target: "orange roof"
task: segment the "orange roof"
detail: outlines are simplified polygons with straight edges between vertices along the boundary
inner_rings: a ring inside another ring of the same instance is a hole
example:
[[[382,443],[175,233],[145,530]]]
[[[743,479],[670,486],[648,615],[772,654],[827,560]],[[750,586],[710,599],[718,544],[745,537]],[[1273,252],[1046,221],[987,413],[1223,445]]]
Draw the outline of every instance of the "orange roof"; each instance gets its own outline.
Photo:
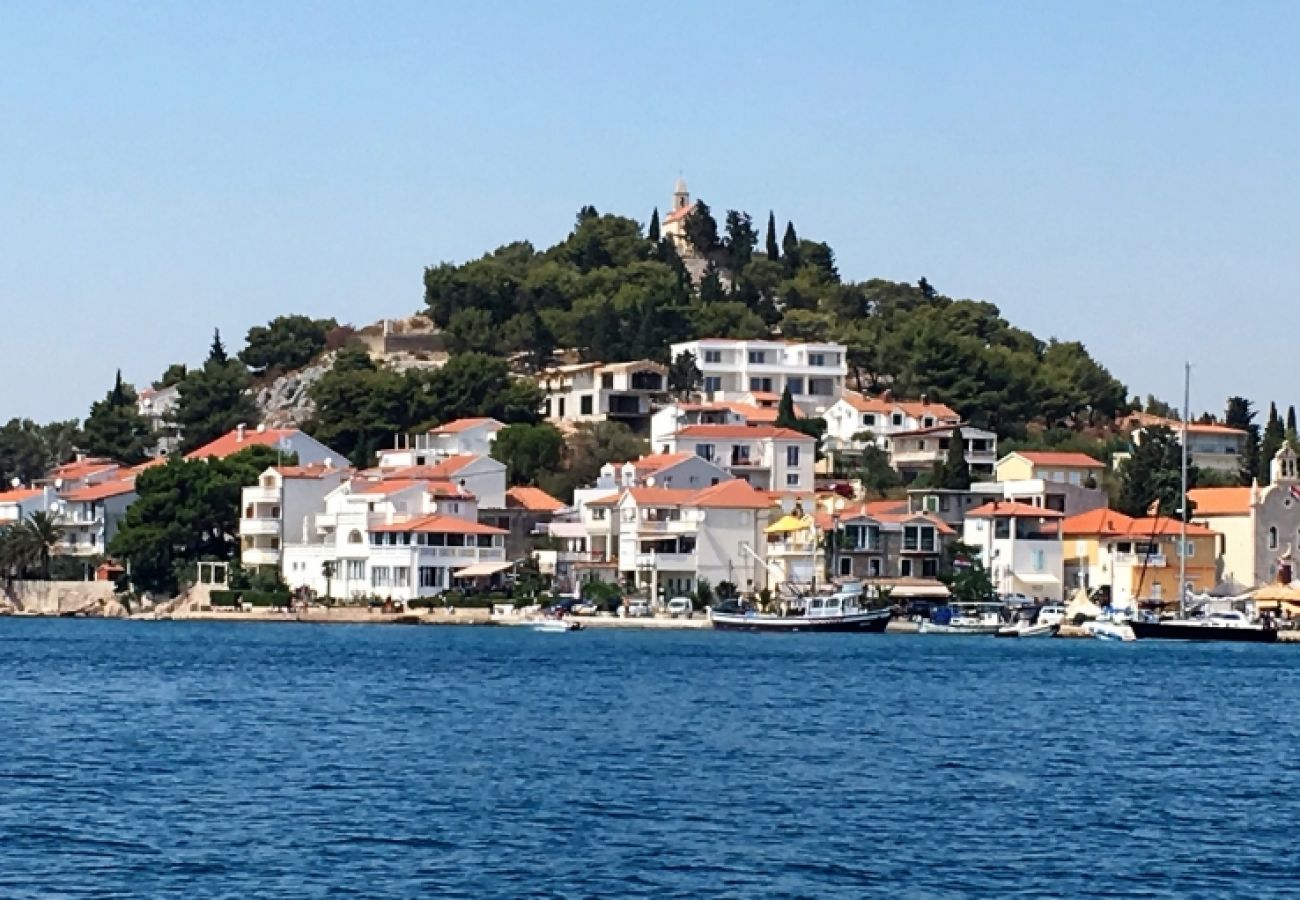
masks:
[[[510,487],[506,492],[506,499],[507,507],[515,507],[537,512],[555,512],[565,507],[564,503],[537,487],[525,486]]]
[[[639,505],[662,506],[682,506],[698,492],[692,490],[655,487],[634,487],[590,501],[587,506],[604,506],[615,505],[628,495]]]
[[[49,476],[50,479],[61,479],[65,481],[81,480],[96,475],[112,471],[120,468],[120,464],[110,459],[104,458],[88,458],[83,460],[63,465],[54,469]]]
[[[692,203],[687,206],[674,210],[666,214],[661,221],[665,224],[675,222],[684,218],[695,208],[695,204]]]
[[[367,470],[367,473],[377,472],[380,477],[388,479],[412,479],[423,480],[448,478],[472,463],[485,457],[474,454],[458,454],[431,465],[419,466],[411,466],[389,469]]]
[[[241,440],[238,429],[233,430],[211,442],[186,454],[186,459],[203,459],[214,458],[223,459],[254,446],[275,446],[282,440],[303,434],[299,429],[246,429]]]
[[[42,496],[45,491],[41,488],[19,488],[3,492],[0,492],[0,503],[19,503]]]
[[[750,391],[749,395],[757,401],[779,402],[782,395],[773,392],[755,391]]]
[[[937,419],[960,419],[960,415],[946,404],[926,401],[901,401],[881,396],[869,397],[858,392],[845,390],[842,395],[843,400],[859,412],[888,413],[899,409],[907,415],[919,419],[929,414]]]
[[[274,468],[282,478],[321,479],[331,474],[340,473],[346,474],[349,470],[319,463],[305,466],[279,466]]]
[[[924,512],[912,512],[908,510],[906,501],[874,501],[841,511],[839,517],[842,522],[863,518],[869,518],[881,523],[899,524],[920,520],[932,525],[942,534],[948,535],[955,534],[955,529],[938,517]]]
[[[1250,513],[1252,488],[1248,486],[1239,487],[1218,487],[1198,488],[1189,490],[1188,495],[1193,505],[1192,515],[1196,517],[1222,515],[1246,515]]]
[[[470,417],[454,420],[432,429],[428,432],[433,435],[443,435],[458,434],[485,424],[494,424],[499,427],[504,427],[503,423],[489,417]]]
[[[676,436],[681,437],[715,438],[722,439],[768,438],[782,440],[813,440],[813,438],[791,429],[765,425],[696,424],[687,426],[678,431]]]
[[[1064,518],[1064,513],[1015,501],[994,501],[978,507],[966,513],[967,518],[1018,517],[1035,518]]]
[[[1068,535],[1120,536],[1138,537],[1147,536],[1180,535],[1182,526],[1178,520],[1168,517],[1151,517],[1135,518],[1114,510],[1101,508],[1067,518],[1062,524],[1062,533]],[[1204,526],[1189,523],[1186,530],[1189,536],[1214,536],[1215,532]]]
[[[108,481],[74,490],[63,496],[68,502],[91,502],[135,492],[135,484],[133,478],[117,480]]]
[[[1131,427],[1145,427],[1162,426],[1168,428],[1176,433],[1182,430],[1183,424],[1181,420],[1157,416],[1141,412],[1135,412],[1128,417],[1127,422]],[[1239,429],[1215,423],[1204,424],[1193,422],[1189,422],[1186,429],[1190,433],[1215,434],[1231,435],[1245,437],[1246,431]]]
[[[746,509],[768,509],[772,504],[767,492],[754,489],[745,479],[733,479],[716,484],[697,492],[687,505],[700,508]]]
[[[675,453],[662,453],[646,455],[637,460],[633,464],[638,474],[643,475],[650,475],[685,461],[695,458],[695,454],[688,452],[679,452]]]
[[[1060,466],[1095,469],[1104,469],[1105,465],[1092,457],[1080,452],[1032,451],[1013,451],[1007,456],[1018,456],[1029,461],[1036,466]]]
[[[436,514],[403,522],[374,526],[370,530],[377,533],[398,532],[415,532],[484,535],[501,535],[508,534],[505,530],[482,524],[478,522],[444,514]]]

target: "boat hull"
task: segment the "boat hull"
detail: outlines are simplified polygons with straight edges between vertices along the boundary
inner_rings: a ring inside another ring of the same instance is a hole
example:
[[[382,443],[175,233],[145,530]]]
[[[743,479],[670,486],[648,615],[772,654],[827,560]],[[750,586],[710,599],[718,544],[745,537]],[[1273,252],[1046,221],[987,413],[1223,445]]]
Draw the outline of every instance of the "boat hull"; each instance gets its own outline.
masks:
[[[1222,641],[1227,642],[1272,643],[1277,641],[1278,635],[1277,630],[1252,627],[1221,627],[1201,625],[1192,625],[1162,622],[1134,622],[1129,623],[1135,637],[1140,640]]]
[[[880,633],[885,631],[892,614],[891,609],[827,617],[790,617],[715,613],[712,617],[712,627],[717,630],[774,633],[844,632]]]
[[[1035,625],[1022,628],[1009,627],[1000,629],[994,635],[999,638],[1030,638],[1053,637],[1056,631],[1056,627],[1047,625]]]

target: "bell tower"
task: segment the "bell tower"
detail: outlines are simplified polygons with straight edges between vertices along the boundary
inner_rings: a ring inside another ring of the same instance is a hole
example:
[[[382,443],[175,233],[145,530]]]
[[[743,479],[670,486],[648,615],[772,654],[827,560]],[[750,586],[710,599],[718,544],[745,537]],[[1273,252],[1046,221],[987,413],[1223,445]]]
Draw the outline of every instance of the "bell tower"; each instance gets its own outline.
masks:
[[[690,206],[690,195],[685,182],[683,178],[679,176],[676,182],[673,197],[673,205],[672,207],[674,211],[685,209]]]
[[[1271,482],[1275,484],[1286,483],[1293,483],[1297,481],[1297,455],[1288,439],[1277,452],[1270,463]]]

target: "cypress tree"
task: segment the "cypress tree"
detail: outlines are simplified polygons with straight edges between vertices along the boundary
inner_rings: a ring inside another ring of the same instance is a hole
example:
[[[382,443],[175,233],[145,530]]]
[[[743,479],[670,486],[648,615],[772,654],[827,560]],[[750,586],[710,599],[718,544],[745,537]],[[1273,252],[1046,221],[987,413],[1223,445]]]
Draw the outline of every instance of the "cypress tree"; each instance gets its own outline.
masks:
[[[657,207],[655,207],[647,231],[647,237],[650,242],[656,244],[660,241],[660,221]]]
[[[971,482],[971,474],[965,454],[965,443],[961,427],[956,427],[949,441],[947,457],[942,466],[941,472],[937,473],[940,477],[936,482],[936,487],[958,490],[966,490],[970,488]]]
[[[794,259],[798,257],[799,245],[798,237],[792,221],[787,223],[782,242],[782,249],[784,256],[788,259]]]
[[[1258,479],[1261,484],[1268,484],[1271,479],[1270,465],[1274,456],[1282,446],[1285,436],[1285,431],[1275,403],[1270,403],[1269,417],[1263,435],[1260,448]]]
[[[783,389],[779,404],[775,425],[779,427],[799,430],[800,420],[796,413],[793,398],[788,383]]]
[[[228,356],[221,338],[219,329],[214,329],[214,334],[212,343],[210,349],[209,362],[214,362],[223,365],[228,362]]]
[[[1293,404],[1288,410],[1286,420],[1286,433],[1288,437],[1294,437],[1297,433],[1297,418],[1296,409]]]
[[[776,233],[776,226],[774,212],[770,211],[767,225],[765,245],[766,245],[766,254],[769,260],[774,261],[778,261],[780,257],[780,250],[777,242]]]

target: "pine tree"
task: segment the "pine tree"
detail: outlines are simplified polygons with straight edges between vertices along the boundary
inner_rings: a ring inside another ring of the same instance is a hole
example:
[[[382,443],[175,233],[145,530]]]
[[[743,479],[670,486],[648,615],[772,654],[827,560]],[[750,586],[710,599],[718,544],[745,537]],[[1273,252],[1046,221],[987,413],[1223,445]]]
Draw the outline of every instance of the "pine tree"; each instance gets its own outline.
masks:
[[[251,380],[243,362],[228,358],[218,332],[215,336],[209,355],[202,368],[190,371],[178,385],[178,401],[173,420],[180,430],[182,451],[188,452],[222,436],[239,425],[255,426],[261,417],[256,404],[246,391]]]
[[[1286,420],[1286,434],[1289,439],[1294,439],[1297,434],[1297,420],[1296,407],[1293,405],[1288,408]]]
[[[1285,432],[1282,420],[1279,416],[1275,403],[1270,403],[1269,417],[1264,430],[1260,448],[1257,476],[1260,484],[1268,484],[1271,479],[1271,463],[1275,455],[1282,446],[1285,438]]]
[[[134,466],[144,461],[154,441],[149,421],[138,412],[136,391],[123,382],[119,369],[114,384],[103,400],[93,403],[84,427],[83,444],[88,454],[110,458]]]
[[[214,337],[210,348],[209,361],[216,361],[223,365],[228,362],[228,356],[221,338],[219,329],[214,329]]]
[[[920,291],[927,301],[933,301],[937,296],[937,292],[924,276],[919,279],[917,287]]]
[[[707,303],[722,301],[727,296],[722,284],[720,275],[715,265],[709,261],[699,287],[699,296],[701,301]]]
[[[647,231],[647,238],[651,243],[658,244],[660,240],[660,220],[657,207],[655,207]]]
[[[772,261],[778,261],[780,257],[780,251],[776,236],[776,225],[774,212],[770,211],[767,225],[765,245],[767,258]]]

